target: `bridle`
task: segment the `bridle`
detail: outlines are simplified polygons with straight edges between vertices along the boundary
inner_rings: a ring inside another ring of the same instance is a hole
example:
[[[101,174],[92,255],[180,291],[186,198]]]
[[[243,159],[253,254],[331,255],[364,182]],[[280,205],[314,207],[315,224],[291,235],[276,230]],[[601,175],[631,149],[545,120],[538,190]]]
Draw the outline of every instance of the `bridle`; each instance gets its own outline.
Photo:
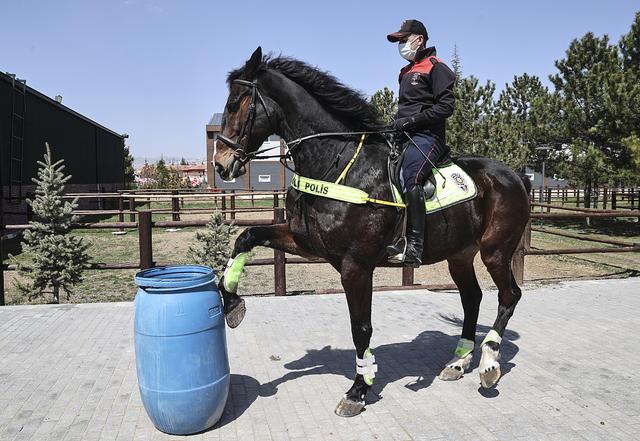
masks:
[[[234,141],[227,137],[221,134],[217,134],[217,139],[228,145],[234,152],[234,157],[241,167],[253,159],[262,159],[279,158],[280,162],[287,168],[293,171],[286,163],[292,156],[293,150],[299,146],[305,141],[310,139],[326,137],[347,136],[391,133],[396,131],[388,128],[381,128],[380,130],[372,131],[342,132],[326,132],[307,135],[288,142],[283,139],[284,145],[287,150],[285,154],[273,154],[267,155],[261,154],[267,151],[280,148],[280,145],[246,153],[246,145],[240,144],[244,137],[246,140],[253,127],[255,122],[258,100],[262,105],[270,125],[270,132],[275,134],[275,126],[272,122],[266,103],[258,87],[257,77],[254,81],[239,79],[232,80],[232,84],[239,84],[251,88],[251,97],[249,107],[246,118],[237,139],[239,141]],[[385,138],[388,144],[392,147],[388,139]]]
[[[249,107],[246,118],[239,135],[237,139],[239,141],[234,141],[227,137],[221,134],[216,137],[234,150],[234,157],[242,166],[257,157],[258,151],[250,153],[246,153],[246,145],[240,143],[244,138],[248,140],[248,135],[253,128],[255,121],[258,100],[262,105],[269,122],[270,128],[273,132],[275,128],[272,123],[268,108],[264,99],[258,87],[257,78],[252,81],[236,79],[231,83],[247,86],[251,89],[251,97]]]

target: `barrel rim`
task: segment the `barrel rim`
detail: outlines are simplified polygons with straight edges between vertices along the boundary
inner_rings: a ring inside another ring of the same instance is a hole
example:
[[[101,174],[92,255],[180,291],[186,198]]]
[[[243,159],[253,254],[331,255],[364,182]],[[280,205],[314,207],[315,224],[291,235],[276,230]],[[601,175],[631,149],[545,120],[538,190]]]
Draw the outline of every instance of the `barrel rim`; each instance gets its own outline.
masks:
[[[199,265],[171,265],[151,268],[136,273],[134,279],[137,286],[142,289],[149,288],[155,289],[178,288],[187,288],[200,286],[211,282],[216,279],[215,271],[210,267]],[[185,274],[185,277],[179,277],[180,274]],[[169,276],[167,279],[160,276]]]

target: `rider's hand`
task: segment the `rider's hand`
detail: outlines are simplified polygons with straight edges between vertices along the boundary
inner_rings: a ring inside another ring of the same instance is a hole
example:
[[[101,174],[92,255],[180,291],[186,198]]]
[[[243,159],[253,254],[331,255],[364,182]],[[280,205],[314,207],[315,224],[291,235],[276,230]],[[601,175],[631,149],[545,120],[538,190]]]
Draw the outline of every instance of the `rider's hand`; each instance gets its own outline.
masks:
[[[398,131],[410,131],[415,128],[416,120],[415,122],[415,117],[411,116],[412,117],[397,118],[393,123],[393,128]]]

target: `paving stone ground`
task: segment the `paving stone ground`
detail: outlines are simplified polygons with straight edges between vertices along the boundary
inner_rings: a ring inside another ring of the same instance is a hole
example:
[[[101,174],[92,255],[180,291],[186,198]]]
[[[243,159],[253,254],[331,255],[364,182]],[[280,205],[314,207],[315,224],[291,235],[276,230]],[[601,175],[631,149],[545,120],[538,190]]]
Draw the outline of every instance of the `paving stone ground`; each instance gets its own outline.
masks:
[[[501,350],[503,377],[494,390],[480,389],[476,356],[472,371],[456,382],[441,382],[436,375],[450,358],[460,332],[461,306],[456,293],[432,293],[427,291],[374,293],[374,348],[380,370],[364,414],[345,420],[332,413],[340,397],[350,386],[355,369],[346,302],[343,295],[323,295],[282,298],[247,298],[248,314],[241,327],[227,332],[232,378],[230,397],[221,421],[211,430],[188,438],[196,440],[638,440],[640,431],[640,352],[636,347],[640,305],[640,279],[571,282],[527,290],[512,319]],[[133,303],[0,307],[0,440],[154,440],[183,439],[163,434],[152,426],[141,404],[136,378],[133,342]],[[496,292],[486,292],[481,311],[478,344],[496,316]]]

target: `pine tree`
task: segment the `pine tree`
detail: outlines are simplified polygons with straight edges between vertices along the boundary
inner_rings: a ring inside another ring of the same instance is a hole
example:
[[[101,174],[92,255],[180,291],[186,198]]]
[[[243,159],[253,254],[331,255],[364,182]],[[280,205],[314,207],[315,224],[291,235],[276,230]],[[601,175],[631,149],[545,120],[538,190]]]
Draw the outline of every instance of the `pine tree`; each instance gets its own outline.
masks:
[[[454,89],[458,84],[462,77],[462,66],[461,59],[459,54],[458,49],[455,43],[452,56],[451,63],[452,70],[455,76]]]
[[[131,186],[135,179],[135,171],[133,165],[134,159],[130,152],[130,147],[125,145],[124,150],[124,179],[126,187],[131,187]]]
[[[60,288],[66,292],[68,301],[74,285],[82,280],[83,270],[88,267],[90,257],[86,252],[89,246],[79,237],[68,234],[72,223],[77,222],[77,216],[71,213],[77,206],[77,198],[70,202],[62,199],[64,184],[72,177],[63,175],[63,159],[53,163],[49,145],[45,143],[46,149],[43,162],[39,161],[38,177],[32,180],[37,185],[35,199],[26,201],[32,208],[36,220],[30,222],[31,229],[25,231],[22,244],[24,252],[31,258],[31,262],[21,263],[15,261],[19,274],[30,280],[26,282],[16,281],[15,284],[19,291],[27,295],[29,299],[43,295],[43,291],[49,288],[53,289],[53,302],[58,304]]]
[[[195,242],[197,243],[191,245],[188,250],[188,257],[198,264],[208,266],[221,273],[231,254],[230,241],[237,231],[237,227],[224,224],[222,213],[216,213],[210,217],[204,231],[196,231]]]
[[[385,88],[374,93],[371,97],[370,102],[379,117],[381,122],[387,124],[391,123],[395,119],[397,112],[398,101],[394,96],[394,92],[386,87]]]

